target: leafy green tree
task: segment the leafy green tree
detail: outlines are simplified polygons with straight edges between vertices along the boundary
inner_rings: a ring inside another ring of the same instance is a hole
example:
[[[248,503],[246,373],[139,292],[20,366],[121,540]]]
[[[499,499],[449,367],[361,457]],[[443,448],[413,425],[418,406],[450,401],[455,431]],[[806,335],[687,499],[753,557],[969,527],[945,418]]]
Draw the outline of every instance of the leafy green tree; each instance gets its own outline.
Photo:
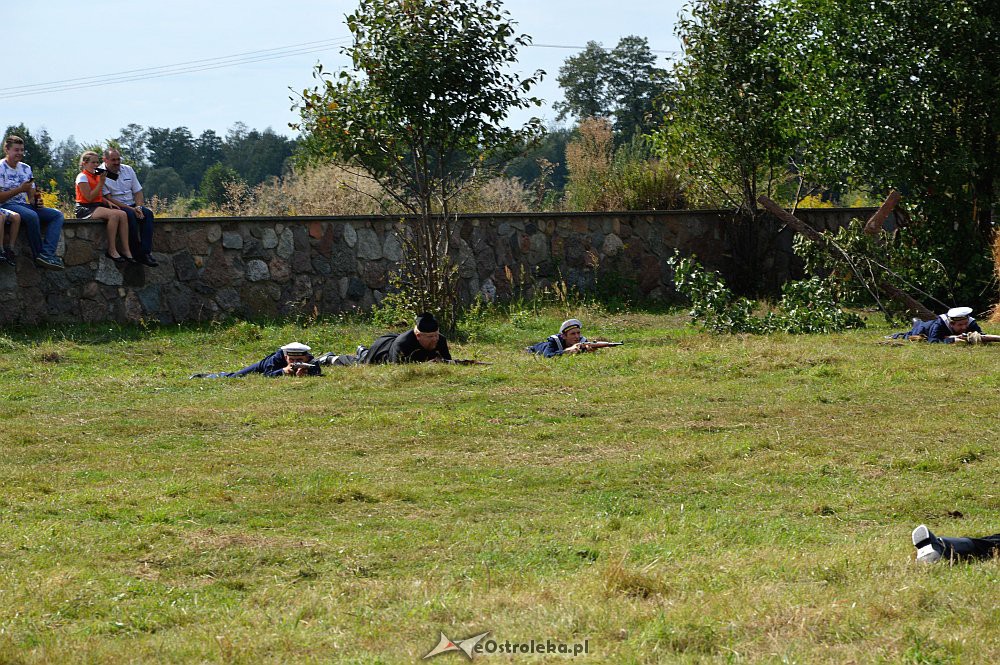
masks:
[[[607,88],[607,74],[609,54],[599,42],[589,40],[584,50],[576,55],[568,57],[560,68],[556,79],[565,97],[564,101],[554,103],[552,108],[558,112],[557,120],[563,120],[571,115],[578,119],[608,117],[612,114],[612,98]]]
[[[23,161],[31,166],[36,180],[43,181],[53,176],[52,165],[52,139],[46,130],[42,129],[36,136],[22,123],[15,125],[8,126],[4,133],[3,138],[13,134],[22,138],[25,143],[25,153]]]
[[[646,38],[628,36],[621,39],[615,48],[607,52],[599,42],[590,41],[583,52],[568,58],[560,68],[557,79],[566,99],[553,105],[560,120],[572,115],[580,120],[591,117],[614,118],[614,128],[621,143],[637,135],[645,133],[653,127],[657,100],[673,89],[668,71],[655,66],[656,58],[649,46]]]
[[[224,141],[214,130],[205,130],[194,142],[195,152],[202,169],[202,177],[204,177],[204,173],[213,165],[222,161],[224,157]]]
[[[295,142],[274,132],[270,127],[262,131],[250,130],[244,123],[236,123],[227,133],[222,149],[224,163],[239,173],[242,179],[251,185],[256,185],[271,177],[282,175],[286,170],[286,164],[295,151]]]
[[[656,58],[649,47],[647,39],[634,36],[626,36],[620,40],[617,46],[610,52],[606,72],[608,93],[614,101],[614,125],[616,133],[625,140],[646,133],[658,124],[654,117],[657,101],[672,91],[673,85],[667,70],[655,66]]]
[[[769,37],[775,29],[775,6],[766,0],[694,0],[689,6],[690,13],[682,16],[677,25],[677,33],[684,46],[684,56],[675,69],[677,86],[664,128],[656,135],[661,151],[681,159],[708,200],[714,200],[753,216],[759,213],[757,198],[760,193],[770,193],[774,184],[784,178],[792,149],[782,117],[782,96],[789,87],[781,75],[780,61],[784,56],[774,51]]]
[[[131,123],[120,129],[118,137],[108,142],[114,144],[121,154],[124,162],[136,169],[143,167],[147,162],[148,156],[147,143],[149,132],[139,124]]]
[[[170,167],[150,169],[143,184],[144,193],[150,196],[157,196],[164,199],[175,199],[187,195],[190,190],[184,181],[174,168]]]
[[[795,49],[796,57],[781,60],[788,79],[798,83],[786,99],[790,131],[796,132],[804,168],[811,169],[815,179],[834,184],[852,178],[883,194],[893,187],[900,189],[924,221],[911,227],[910,240],[930,251],[948,268],[952,289],[935,295],[942,300],[983,304],[980,296],[992,276],[989,251],[1000,184],[1000,111],[995,98],[1000,85],[1000,4],[987,0],[959,0],[943,3],[926,0],[837,0],[784,0],[778,34],[780,50]]]
[[[208,204],[221,205],[225,203],[227,198],[227,184],[241,181],[240,175],[232,168],[217,162],[207,169],[203,178],[200,189],[201,196]]]
[[[567,178],[566,149],[567,145],[576,132],[572,129],[556,127],[549,127],[539,142],[523,146],[519,156],[511,160],[504,169],[506,175],[518,178],[527,185],[533,185],[537,191],[544,190],[543,195],[553,192],[559,194],[565,186]],[[539,178],[544,178],[544,182],[539,182]]]
[[[498,1],[450,0],[361,0],[358,9],[346,19],[355,41],[346,50],[354,67],[332,80],[319,65],[314,74],[322,84],[304,92],[297,108],[301,116],[302,154],[305,159],[340,160],[379,183],[398,206],[416,216],[403,238],[406,254],[403,277],[412,296],[406,307],[436,310],[451,322],[457,306],[456,268],[449,251],[454,221],[448,204],[484,162],[539,134],[541,126],[536,118],[517,130],[503,124],[510,110],[541,104],[527,93],[543,73],[522,79],[509,72],[520,47],[529,43],[530,37],[516,34],[513,23]]]
[[[178,127],[174,129],[150,127],[147,143],[150,154],[150,160],[155,170],[170,168],[181,177],[185,184],[185,190],[192,188],[200,183],[200,177],[203,170],[199,162],[194,138],[187,127]]]

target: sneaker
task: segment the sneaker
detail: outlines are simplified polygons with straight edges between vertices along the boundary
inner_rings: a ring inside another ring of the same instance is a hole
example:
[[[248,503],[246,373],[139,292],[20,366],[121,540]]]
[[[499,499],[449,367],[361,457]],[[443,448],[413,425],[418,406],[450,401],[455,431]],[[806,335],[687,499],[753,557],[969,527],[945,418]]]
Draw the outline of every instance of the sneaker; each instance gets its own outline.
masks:
[[[43,255],[38,255],[34,261],[36,266],[52,270],[63,270],[64,266],[60,259],[54,257],[50,257]]]
[[[0,253],[4,262],[11,266],[16,266],[16,253],[11,249],[4,250]]]
[[[942,558],[944,551],[944,547],[940,540],[923,524],[913,530],[911,538],[913,544],[917,549],[917,553],[916,557],[917,561],[924,563],[934,563]]]
[[[338,356],[330,352],[328,352],[321,355],[315,359],[314,363],[317,365],[331,365],[337,360]]]
[[[151,254],[147,254],[138,259],[138,262],[149,267],[157,267],[159,264],[153,257]]]

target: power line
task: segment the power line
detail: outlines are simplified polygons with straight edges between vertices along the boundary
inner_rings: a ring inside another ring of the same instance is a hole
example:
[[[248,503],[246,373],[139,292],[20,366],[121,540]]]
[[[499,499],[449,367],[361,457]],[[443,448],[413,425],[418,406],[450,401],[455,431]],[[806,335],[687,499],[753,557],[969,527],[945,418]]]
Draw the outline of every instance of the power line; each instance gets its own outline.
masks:
[[[112,73],[108,74],[11,87],[0,90],[0,95],[6,98],[14,98],[48,93],[59,92],[154,79],[164,77],[236,66],[318,52],[329,50],[348,41],[348,37],[246,52],[230,55]]]
[[[0,88],[0,96],[9,99],[51,93],[62,92],[135,82],[231,67],[325,51],[348,42],[351,38],[321,40],[279,47],[243,52],[231,55],[200,59],[165,65],[128,70],[106,74]],[[585,50],[585,46],[549,44],[529,44],[528,46],[539,48]],[[651,53],[676,54],[681,51],[650,49]]]

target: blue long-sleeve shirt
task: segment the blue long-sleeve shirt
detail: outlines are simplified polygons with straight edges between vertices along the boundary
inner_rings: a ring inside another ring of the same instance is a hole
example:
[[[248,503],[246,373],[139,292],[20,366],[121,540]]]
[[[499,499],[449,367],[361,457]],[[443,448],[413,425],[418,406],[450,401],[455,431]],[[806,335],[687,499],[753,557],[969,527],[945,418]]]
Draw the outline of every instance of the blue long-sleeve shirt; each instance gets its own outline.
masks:
[[[909,332],[896,335],[896,336],[907,338],[917,335],[922,335],[926,336],[928,342],[935,343],[953,343],[954,339],[948,339],[956,334],[950,326],[947,315],[942,315],[931,320],[915,322],[913,327]],[[982,333],[981,329],[976,322],[974,318],[970,317],[968,327],[965,332],[975,332]]]
[[[276,352],[253,364],[233,373],[226,375],[233,378],[241,377],[251,373],[259,373],[271,378],[282,376],[284,368],[288,366],[288,362],[282,350],[278,349]],[[321,373],[319,366],[312,365],[307,370],[307,374],[312,375],[320,375]],[[308,355],[308,362],[312,362],[314,356]]]
[[[562,335],[554,334],[543,341],[525,348],[528,352],[548,358],[556,356],[561,356],[565,350],[565,340]],[[585,337],[581,337],[580,342],[585,342],[589,341]]]

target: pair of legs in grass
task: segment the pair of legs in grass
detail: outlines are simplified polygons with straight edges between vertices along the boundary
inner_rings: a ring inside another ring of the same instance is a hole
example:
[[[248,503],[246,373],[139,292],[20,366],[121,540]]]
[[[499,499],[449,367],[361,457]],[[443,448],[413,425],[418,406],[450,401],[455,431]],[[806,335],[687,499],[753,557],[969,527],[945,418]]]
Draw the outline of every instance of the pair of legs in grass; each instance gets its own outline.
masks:
[[[919,525],[912,533],[911,537],[913,544],[917,549],[917,560],[921,562],[932,563],[943,559],[953,561],[957,560],[988,559],[1000,556],[1000,534],[979,538],[952,538],[935,536],[925,525]]]

